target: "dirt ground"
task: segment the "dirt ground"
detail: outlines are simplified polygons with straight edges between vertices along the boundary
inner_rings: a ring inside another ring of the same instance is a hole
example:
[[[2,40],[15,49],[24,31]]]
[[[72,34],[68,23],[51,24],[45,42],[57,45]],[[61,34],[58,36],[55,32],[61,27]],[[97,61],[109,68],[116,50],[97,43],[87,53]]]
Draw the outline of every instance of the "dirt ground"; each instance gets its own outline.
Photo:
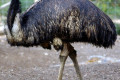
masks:
[[[40,47],[41,46],[35,47],[31,47],[27,48],[21,47],[11,47],[6,41],[6,37],[4,36],[0,36],[0,80],[57,80],[58,73],[60,65],[59,58],[59,52],[55,51],[54,49],[50,50],[46,50]],[[118,38],[116,42],[116,45],[111,49],[97,48],[94,46],[90,44],[80,43],[74,43],[72,44],[77,51],[78,56],[78,60],[80,67],[81,72],[83,77],[83,80],[120,80],[120,40],[120,36],[118,36]],[[66,63],[64,73],[63,80],[78,80],[78,79],[71,60],[68,58]]]

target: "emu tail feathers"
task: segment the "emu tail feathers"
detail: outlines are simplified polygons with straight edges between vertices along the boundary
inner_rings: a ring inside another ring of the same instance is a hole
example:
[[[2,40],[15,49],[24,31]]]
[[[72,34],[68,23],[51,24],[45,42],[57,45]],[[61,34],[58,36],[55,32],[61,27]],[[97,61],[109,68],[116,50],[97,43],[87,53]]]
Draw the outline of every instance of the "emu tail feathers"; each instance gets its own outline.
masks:
[[[14,21],[17,14],[18,13],[22,12],[21,11],[21,9],[20,4],[21,4],[19,0],[12,0],[8,11],[7,20],[7,24],[10,31],[10,33],[11,33]]]

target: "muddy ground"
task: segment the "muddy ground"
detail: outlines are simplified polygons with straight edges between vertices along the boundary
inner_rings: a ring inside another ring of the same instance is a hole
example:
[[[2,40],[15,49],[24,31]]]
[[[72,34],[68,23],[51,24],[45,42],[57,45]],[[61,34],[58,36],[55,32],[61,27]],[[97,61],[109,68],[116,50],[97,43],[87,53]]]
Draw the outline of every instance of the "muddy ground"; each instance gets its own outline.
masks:
[[[58,73],[60,64],[59,59],[59,52],[55,51],[54,49],[50,50],[46,50],[40,47],[41,46],[35,47],[26,48],[22,47],[11,47],[6,41],[6,37],[4,36],[0,36],[0,80],[57,80]],[[116,42],[116,45],[111,49],[97,48],[94,46],[90,44],[80,43],[74,43],[72,44],[77,51],[78,57],[77,57],[80,67],[83,78],[83,80],[120,80],[120,38],[118,35],[118,38]],[[72,61],[68,57],[66,64],[64,72],[63,80],[78,80],[76,73],[73,66]]]

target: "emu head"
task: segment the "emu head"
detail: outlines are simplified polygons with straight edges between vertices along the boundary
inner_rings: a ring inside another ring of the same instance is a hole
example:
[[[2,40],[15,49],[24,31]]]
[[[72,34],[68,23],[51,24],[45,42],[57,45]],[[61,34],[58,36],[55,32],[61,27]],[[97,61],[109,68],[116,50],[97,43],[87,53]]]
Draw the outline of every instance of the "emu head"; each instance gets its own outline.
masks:
[[[53,39],[53,43],[55,50],[59,51],[59,50],[63,49],[63,43],[61,39],[56,37],[56,38]]]
[[[22,32],[20,23],[19,14],[17,14],[14,21],[13,25],[10,30],[10,26],[6,25],[8,26],[5,26],[5,32],[8,42],[12,45],[13,45],[18,42],[21,42],[23,38],[23,32]]]

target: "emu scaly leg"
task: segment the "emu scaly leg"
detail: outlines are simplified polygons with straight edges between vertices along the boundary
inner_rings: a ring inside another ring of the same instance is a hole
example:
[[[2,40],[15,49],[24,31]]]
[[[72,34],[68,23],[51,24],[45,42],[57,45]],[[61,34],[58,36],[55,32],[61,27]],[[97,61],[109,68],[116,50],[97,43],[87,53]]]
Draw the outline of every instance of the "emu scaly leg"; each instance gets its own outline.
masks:
[[[71,58],[74,64],[74,65],[77,75],[79,79],[80,80],[82,80],[81,72],[80,71],[78,62],[75,55],[77,55],[73,53],[74,55],[71,55],[71,52],[69,56]]]
[[[63,73],[64,69],[65,62],[67,58],[67,56],[60,56],[60,60],[61,64],[59,71],[58,80],[62,80]]]
[[[71,44],[70,43],[68,44],[69,56],[71,59],[73,61],[76,72],[79,79],[80,80],[82,80],[81,71],[80,73],[79,65],[77,60],[77,56],[76,52]]]
[[[68,53],[67,43],[63,43],[63,49],[61,50],[60,57],[60,61],[61,65],[59,71],[58,80],[62,80],[62,76],[63,74],[65,63],[68,56],[69,52]]]

